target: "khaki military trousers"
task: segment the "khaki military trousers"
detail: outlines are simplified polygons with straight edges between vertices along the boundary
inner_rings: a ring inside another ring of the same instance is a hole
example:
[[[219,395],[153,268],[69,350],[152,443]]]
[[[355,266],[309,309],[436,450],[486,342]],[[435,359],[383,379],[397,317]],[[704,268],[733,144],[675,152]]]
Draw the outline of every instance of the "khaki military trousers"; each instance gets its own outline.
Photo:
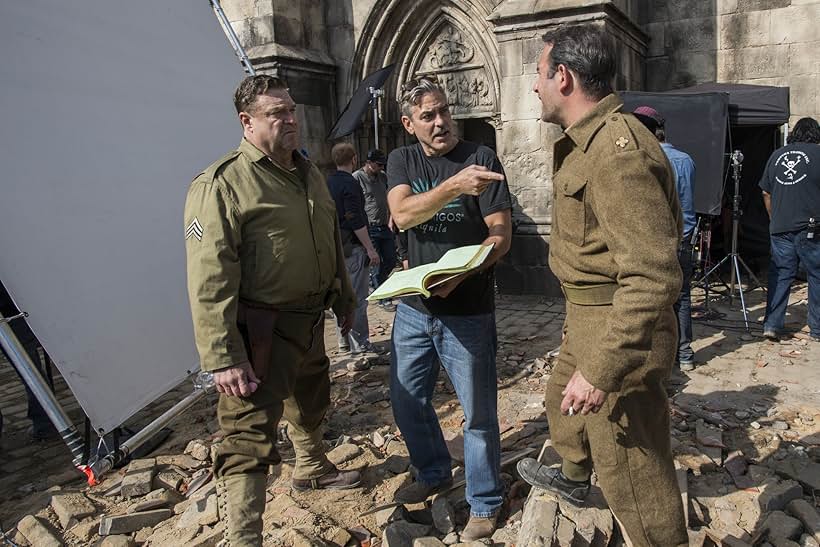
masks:
[[[661,315],[654,328],[650,353],[642,366],[627,375],[620,392],[609,393],[602,409],[597,414],[565,416],[560,413],[561,393],[578,366],[595,355],[606,332],[612,306],[578,306],[567,301],[566,336],[546,391],[546,407],[553,446],[563,459],[562,470],[572,480],[586,480],[594,467],[606,500],[634,547],[670,547],[688,545],[688,540],[681,498],[671,453],[668,401],[663,383],[670,373],[677,349],[676,318],[671,307]]]
[[[330,403],[329,361],[325,353],[324,338],[324,311],[303,313],[279,312],[274,328],[271,358],[266,375],[259,388],[248,398],[220,395],[218,407],[218,420],[225,437],[219,446],[214,464],[216,478],[239,474],[268,473],[268,466],[280,463],[281,459],[276,449],[277,425],[283,416],[289,422],[288,433],[294,447],[296,458],[293,479],[315,479],[333,469],[326,457],[320,426]]]

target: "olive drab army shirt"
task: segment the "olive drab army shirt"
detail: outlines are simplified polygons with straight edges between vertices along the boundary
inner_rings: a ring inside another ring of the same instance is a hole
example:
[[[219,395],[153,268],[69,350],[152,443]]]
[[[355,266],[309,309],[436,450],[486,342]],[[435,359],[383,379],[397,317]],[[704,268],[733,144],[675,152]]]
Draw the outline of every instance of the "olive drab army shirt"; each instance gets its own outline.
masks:
[[[211,371],[249,360],[236,321],[239,298],[283,311],[316,311],[324,309],[330,302],[337,315],[344,315],[354,308],[354,296],[344,264],[335,206],[326,186],[324,177],[316,166],[294,153],[295,169],[290,171],[279,166],[244,138],[238,149],[214,163],[194,179],[189,189],[184,212],[188,284],[197,347],[200,355],[202,370]]]
[[[602,346],[594,353],[598,359],[578,365],[584,377],[596,387],[606,392],[619,391],[624,376],[642,364],[651,347],[651,334],[659,314],[671,308],[679,295],[681,276],[677,253],[682,231],[682,216],[671,168],[656,138],[633,115],[619,112],[623,104],[617,95],[611,94],[603,99],[583,118],[571,126],[554,145],[553,186],[554,210],[549,265],[563,285],[582,286],[609,284],[613,287],[611,318]]]

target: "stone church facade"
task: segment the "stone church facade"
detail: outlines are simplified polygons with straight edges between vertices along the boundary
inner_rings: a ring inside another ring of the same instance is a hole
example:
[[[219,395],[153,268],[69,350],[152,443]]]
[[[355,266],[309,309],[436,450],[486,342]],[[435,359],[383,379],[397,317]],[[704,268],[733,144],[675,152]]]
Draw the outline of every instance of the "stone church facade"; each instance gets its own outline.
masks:
[[[532,90],[543,31],[559,24],[594,24],[605,30],[616,42],[619,55],[616,89],[662,91],[707,82],[747,83],[790,87],[792,122],[805,115],[820,118],[820,32],[820,0],[268,0],[223,0],[223,7],[257,71],[284,76],[300,109],[304,146],[314,160],[328,166],[330,144],[325,138],[359,82],[368,74],[393,63],[395,68],[379,103],[379,147],[386,151],[411,142],[402,128],[396,98],[401,83],[416,76],[435,76],[445,89],[462,137],[494,147],[502,160],[514,198],[514,239],[512,251],[497,269],[499,286],[504,292],[556,294],[559,288],[547,265],[551,215],[552,170],[551,143],[561,132],[556,126],[539,122],[540,104]],[[369,113],[361,129],[350,137],[362,154],[375,145],[372,117]]]

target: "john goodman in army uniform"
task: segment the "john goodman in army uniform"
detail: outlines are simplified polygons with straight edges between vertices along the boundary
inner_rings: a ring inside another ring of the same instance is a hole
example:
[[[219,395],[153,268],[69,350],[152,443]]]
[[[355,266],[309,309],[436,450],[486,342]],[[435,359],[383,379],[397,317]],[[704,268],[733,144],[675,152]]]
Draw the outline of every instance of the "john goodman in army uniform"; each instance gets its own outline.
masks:
[[[352,488],[360,483],[359,473],[339,471],[326,459],[320,426],[330,402],[328,364],[324,344],[324,310],[331,306],[344,332],[349,329],[355,302],[345,266],[335,208],[320,170],[297,153],[299,138],[294,102],[282,80],[265,75],[247,77],[235,91],[234,104],[245,135],[237,149],[208,167],[190,186],[184,211],[189,296],[202,371],[211,371],[219,393],[218,420],[225,435],[214,461],[220,514],[225,524],[225,542],[232,546],[260,546],[268,468],[281,462],[275,446],[278,422],[284,415],[296,455],[292,483],[293,489]]]
[[[518,470],[527,482],[554,492],[571,502],[581,504],[589,491],[591,471],[595,468],[604,496],[633,546],[687,546],[688,540],[670,445],[669,409],[663,381],[669,377],[677,349],[677,321],[673,309],[682,283],[677,251],[682,231],[682,217],[671,168],[655,137],[633,115],[621,113],[622,103],[611,87],[616,65],[612,46],[601,31],[589,26],[561,27],[546,34],[534,89],[542,104],[542,120],[560,125],[565,133],[553,146],[554,223],[550,246],[550,267],[562,284],[567,311],[560,356],[547,387],[546,406],[553,446],[562,458],[562,466],[549,469],[532,458],[519,461]]]

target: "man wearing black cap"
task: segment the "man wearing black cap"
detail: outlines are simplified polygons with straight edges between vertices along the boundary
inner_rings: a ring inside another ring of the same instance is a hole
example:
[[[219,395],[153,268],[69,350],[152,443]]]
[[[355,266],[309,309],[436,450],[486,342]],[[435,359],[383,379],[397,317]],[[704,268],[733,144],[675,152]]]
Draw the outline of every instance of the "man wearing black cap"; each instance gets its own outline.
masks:
[[[361,186],[365,200],[365,208],[369,225],[368,229],[370,238],[380,258],[380,266],[371,269],[370,281],[373,290],[383,283],[394,269],[396,262],[396,251],[392,220],[387,201],[387,178],[384,172],[386,161],[385,155],[381,150],[373,149],[368,152],[367,160],[362,168],[352,173]],[[396,307],[388,300],[383,300],[378,304],[391,311]]]

